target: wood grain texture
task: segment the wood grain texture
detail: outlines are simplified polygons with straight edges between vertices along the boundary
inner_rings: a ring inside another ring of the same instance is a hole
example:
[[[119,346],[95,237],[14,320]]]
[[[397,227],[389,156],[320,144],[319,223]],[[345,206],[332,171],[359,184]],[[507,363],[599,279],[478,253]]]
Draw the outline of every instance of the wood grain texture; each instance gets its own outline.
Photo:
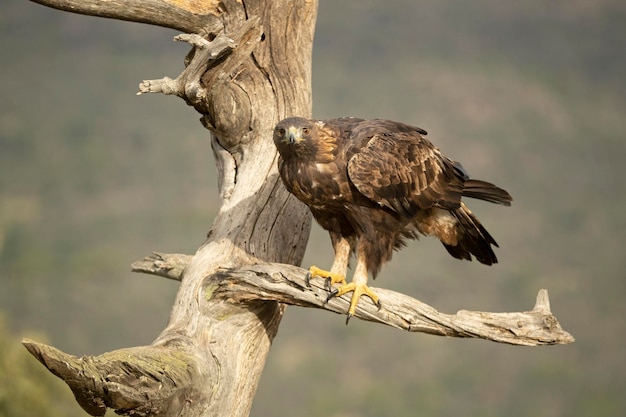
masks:
[[[53,8],[69,12],[88,15],[150,24],[174,29],[189,33],[197,33],[205,35],[213,33],[219,26],[220,2],[215,0],[192,1],[184,0],[43,0],[30,0],[32,1]]]
[[[551,314],[547,290],[541,289],[533,307],[530,311],[504,313],[484,312],[461,310],[454,314],[443,313],[416,299],[403,294],[385,289],[371,287],[379,295],[382,306],[379,310],[374,304],[365,300],[359,302],[355,317],[412,332],[418,332],[441,336],[464,338],[479,338],[496,342],[516,345],[533,346],[574,343],[574,338],[567,332],[562,329],[556,318]],[[235,270],[223,270],[217,272],[219,287],[212,292],[216,298],[238,303],[261,299],[306,307],[314,307],[345,315],[351,298],[347,295],[326,301],[329,293],[325,288],[324,280],[316,279],[311,281],[311,286],[307,287],[304,280],[307,270],[289,265],[271,264],[260,264]]]
[[[285,190],[277,174],[277,153],[272,140],[273,127],[282,118],[295,114],[311,116],[311,57],[317,2],[285,0],[204,1],[109,1],[41,0],[42,4],[68,11],[172,27],[187,32],[176,39],[191,44],[185,70],[177,77],[150,81],[140,87],[140,92],[159,92],[179,96],[200,113],[217,164],[220,207],[204,242],[193,256],[181,255],[177,265],[152,266],[163,276],[182,279],[168,325],[151,345],[124,349],[92,357],[77,358],[41,344],[25,340],[26,347],[45,365],[68,384],[85,410],[93,415],[101,415],[108,406],[121,415],[198,416],[248,416],[266,357],[283,315],[284,306],[277,302],[260,301],[237,304],[213,297],[215,272],[224,268],[237,268],[261,262],[300,263],[308,240],[311,219],[308,210]],[[158,262],[160,255],[155,254],[152,262]]]
[[[390,326],[405,331],[426,333],[440,336],[466,338],[478,338],[515,345],[533,346],[574,343],[574,337],[563,329],[551,312],[548,291],[543,289],[539,291],[533,309],[522,312],[484,312],[461,310],[454,314],[446,314],[412,297],[385,289],[372,287],[380,297],[382,307],[378,310],[374,304],[365,299],[358,304],[355,317],[365,320]],[[286,304],[321,309],[340,314],[346,314],[349,299],[348,295],[327,300],[329,294],[322,279],[313,279],[308,287],[305,282],[306,270],[290,265],[271,263],[263,263],[236,269],[224,269],[217,271],[212,281],[211,297],[237,304],[260,300],[275,301]],[[178,269],[185,258],[179,254],[152,255],[137,263],[134,271],[164,276],[175,279],[169,271]]]
[[[98,356],[77,357],[63,352],[53,347],[24,338],[22,342],[29,352],[34,356],[52,372],[67,383],[73,392],[78,403],[88,414],[95,416],[103,416],[109,407],[124,412],[131,411],[137,415],[150,415],[158,409],[167,409],[170,415],[184,415],[193,397],[193,383],[201,378],[194,368],[187,365],[195,360],[182,350],[173,347],[169,349],[146,347],[118,350]]]

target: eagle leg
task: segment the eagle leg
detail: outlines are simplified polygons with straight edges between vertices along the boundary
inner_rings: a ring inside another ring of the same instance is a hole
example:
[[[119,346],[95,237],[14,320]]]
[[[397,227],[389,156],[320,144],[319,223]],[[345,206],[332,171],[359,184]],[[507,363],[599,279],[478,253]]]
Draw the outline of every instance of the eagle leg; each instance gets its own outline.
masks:
[[[361,296],[367,295],[377,307],[379,309],[381,308],[381,304],[378,295],[367,286],[368,272],[366,265],[366,257],[360,250],[352,282],[351,282],[340,287],[332,291],[328,296],[327,301],[334,297],[337,297],[345,294],[349,292],[353,293],[350,301],[350,305],[348,311],[348,316],[346,320],[347,325],[349,321],[355,313],[358,302]]]

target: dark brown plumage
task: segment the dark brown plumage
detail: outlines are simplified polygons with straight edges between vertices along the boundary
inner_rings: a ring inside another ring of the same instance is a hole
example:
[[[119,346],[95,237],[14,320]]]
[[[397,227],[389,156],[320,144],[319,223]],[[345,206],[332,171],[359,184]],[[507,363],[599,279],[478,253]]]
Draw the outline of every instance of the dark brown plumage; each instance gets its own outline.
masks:
[[[498,261],[492,249],[497,243],[462,201],[462,197],[469,197],[509,206],[513,198],[505,191],[488,182],[471,179],[460,164],[446,157],[423,136],[427,134],[423,129],[388,120],[366,120],[355,118],[346,118],[318,121],[295,117],[283,120],[275,127],[274,140],[280,154],[279,171],[286,188],[309,207],[314,217],[323,228],[329,231],[335,252],[335,260],[329,272],[312,267],[311,274],[330,278],[332,283],[340,282],[344,284],[330,296],[354,291],[348,318],[353,314],[360,295],[367,294],[378,305],[378,298],[366,285],[369,272],[375,277],[384,263],[391,259],[393,250],[404,246],[406,239],[417,239],[420,234],[437,237],[454,258],[470,260],[474,257],[481,263],[490,265]],[[346,285],[345,276],[350,256],[355,250],[357,261],[352,282]]]

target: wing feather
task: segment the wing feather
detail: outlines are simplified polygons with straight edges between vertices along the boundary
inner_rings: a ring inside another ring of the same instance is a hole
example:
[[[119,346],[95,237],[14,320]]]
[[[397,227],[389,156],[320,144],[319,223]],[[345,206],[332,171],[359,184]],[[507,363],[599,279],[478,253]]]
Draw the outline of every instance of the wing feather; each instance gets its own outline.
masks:
[[[443,156],[438,149],[417,130],[409,130],[405,124],[396,129],[379,126],[378,133],[372,135],[364,146],[348,160],[348,176],[359,192],[380,205],[387,207],[406,217],[412,217],[421,209],[438,207],[452,210],[459,207],[463,188],[463,178],[455,169],[454,162]],[[355,129],[353,140],[357,143],[364,139],[358,137],[360,131]],[[364,130],[371,133],[373,128]]]

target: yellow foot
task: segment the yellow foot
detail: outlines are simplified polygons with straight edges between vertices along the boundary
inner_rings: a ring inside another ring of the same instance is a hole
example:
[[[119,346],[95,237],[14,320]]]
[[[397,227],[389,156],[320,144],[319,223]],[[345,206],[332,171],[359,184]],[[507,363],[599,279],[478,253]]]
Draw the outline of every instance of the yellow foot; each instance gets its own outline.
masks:
[[[334,297],[338,297],[349,292],[353,292],[350,303],[350,306],[348,312],[348,316],[346,320],[347,325],[350,319],[354,315],[359,298],[363,295],[367,295],[380,310],[381,304],[378,296],[365,284],[356,284],[352,282],[336,289],[331,292],[327,299],[327,301]]]
[[[339,283],[346,284],[345,276],[338,274],[332,272],[320,269],[315,266],[311,266],[305,278],[305,282],[308,287],[310,286],[310,278],[318,276],[323,278],[326,280],[325,284],[325,288],[330,292],[332,284]]]

